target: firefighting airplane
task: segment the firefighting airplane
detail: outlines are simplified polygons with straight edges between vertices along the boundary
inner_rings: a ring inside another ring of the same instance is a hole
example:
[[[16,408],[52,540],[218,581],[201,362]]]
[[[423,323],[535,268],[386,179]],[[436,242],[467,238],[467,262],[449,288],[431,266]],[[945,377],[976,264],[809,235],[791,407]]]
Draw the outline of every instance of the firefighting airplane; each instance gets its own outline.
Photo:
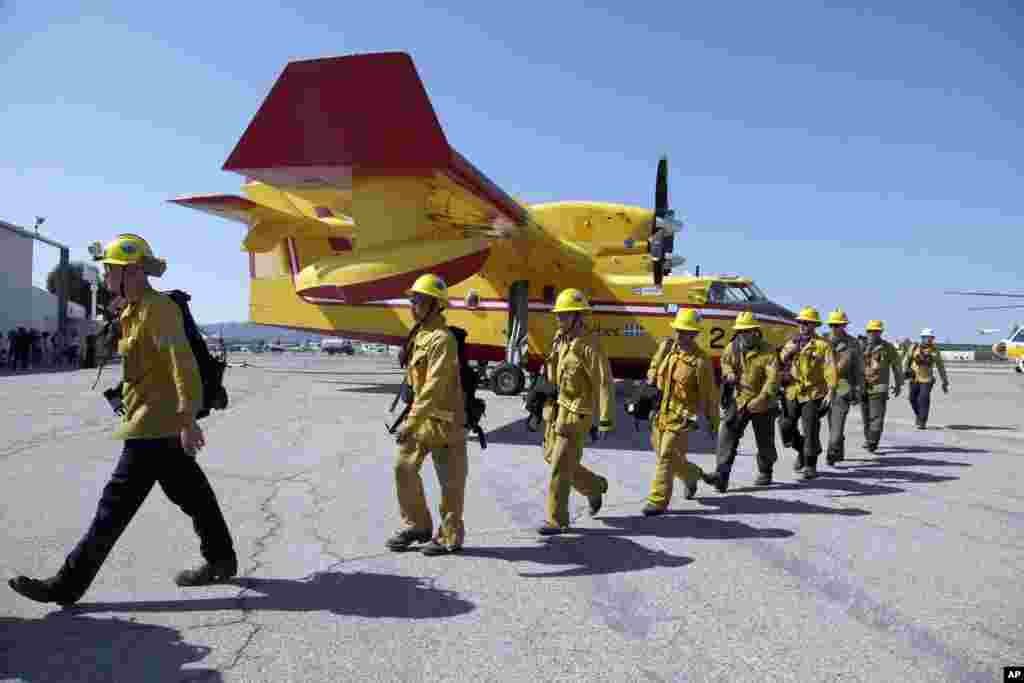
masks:
[[[992,351],[997,357],[1014,362],[1016,372],[1024,374],[1024,327],[1011,331],[1011,336],[996,343],[992,346]],[[947,295],[981,296],[1011,298],[1024,298],[1024,293],[1015,293],[984,291],[946,291]],[[970,307],[967,310],[1002,310],[1024,308],[1024,304],[1009,304],[1007,305]]]
[[[468,330],[467,353],[471,360],[499,363],[491,372],[492,387],[503,396],[519,393],[554,336],[556,322],[550,312],[557,293],[568,286],[583,289],[592,301],[594,321],[617,378],[642,377],[658,340],[671,334],[670,323],[680,307],[698,308],[705,316],[702,344],[717,359],[731,335],[732,322],[740,310],[753,310],[770,342],[780,344],[796,331],[793,313],[770,301],[749,278],[730,276],[667,276],[683,259],[672,255],[674,236],[683,227],[668,207],[667,160],[659,161],[653,208],[580,201],[526,205],[512,198],[449,145],[409,54],[380,53],[292,62],[283,71],[222,168],[244,175],[243,196],[203,194],[170,201],[248,225],[241,249],[249,253],[250,319],[256,323],[394,345],[401,344],[414,322],[405,292],[419,274],[434,272],[449,284],[448,322]]]

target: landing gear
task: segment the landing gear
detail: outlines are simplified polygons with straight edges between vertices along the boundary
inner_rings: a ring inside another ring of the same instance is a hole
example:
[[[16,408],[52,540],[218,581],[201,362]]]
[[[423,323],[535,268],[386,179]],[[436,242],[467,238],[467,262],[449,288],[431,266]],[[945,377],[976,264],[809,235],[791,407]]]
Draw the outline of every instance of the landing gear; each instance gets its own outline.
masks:
[[[491,381],[495,395],[508,396],[517,395],[521,393],[525,385],[525,375],[521,368],[505,363],[503,363],[494,370],[491,376]]]
[[[1016,373],[1024,373],[1024,358],[1020,358],[1017,362],[1015,369]]]
[[[495,394],[503,396],[518,395],[524,390],[526,379],[522,366],[527,351],[528,281],[520,280],[511,284],[509,295],[509,313],[506,352],[506,360],[491,373],[491,384]]]

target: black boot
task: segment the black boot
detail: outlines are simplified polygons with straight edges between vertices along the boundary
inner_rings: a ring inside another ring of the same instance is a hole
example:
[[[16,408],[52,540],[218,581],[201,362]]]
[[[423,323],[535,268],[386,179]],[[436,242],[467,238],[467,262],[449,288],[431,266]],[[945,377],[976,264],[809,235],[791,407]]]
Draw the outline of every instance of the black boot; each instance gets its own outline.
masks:
[[[720,493],[724,493],[728,490],[729,475],[717,471],[702,476],[704,483],[715,488]]]
[[[432,529],[419,530],[415,529],[404,529],[397,532],[386,541],[386,547],[394,551],[402,551],[407,549],[414,543],[426,543],[432,540]]]
[[[754,485],[759,486],[764,486],[772,484],[772,472],[761,472],[754,481]]]
[[[60,586],[56,577],[40,580],[24,576],[9,579],[8,584],[12,590],[29,599],[42,603],[56,603],[62,607],[72,605],[81,598],[81,594],[74,594],[65,590]]]
[[[663,514],[665,510],[654,505],[648,502],[642,509],[642,513],[646,516],[657,516]]]
[[[213,562],[205,562],[196,568],[182,571],[177,574],[174,580],[177,585],[185,587],[210,585],[225,582],[237,575],[237,558],[232,558]]]

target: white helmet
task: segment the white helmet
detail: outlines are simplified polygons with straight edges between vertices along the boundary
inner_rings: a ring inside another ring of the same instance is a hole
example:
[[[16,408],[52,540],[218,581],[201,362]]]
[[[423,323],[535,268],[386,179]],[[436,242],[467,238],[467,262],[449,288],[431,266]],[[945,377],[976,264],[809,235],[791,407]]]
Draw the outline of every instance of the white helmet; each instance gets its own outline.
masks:
[[[920,335],[922,337],[934,337],[935,335],[932,329],[930,328],[923,328]]]

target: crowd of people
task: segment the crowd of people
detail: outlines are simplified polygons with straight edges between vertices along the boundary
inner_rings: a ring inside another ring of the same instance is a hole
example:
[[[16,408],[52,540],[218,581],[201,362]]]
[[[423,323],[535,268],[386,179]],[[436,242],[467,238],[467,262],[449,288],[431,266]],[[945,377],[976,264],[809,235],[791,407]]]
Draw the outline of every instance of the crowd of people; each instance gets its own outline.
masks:
[[[81,364],[81,343],[77,332],[71,331],[66,335],[20,326],[4,333],[0,332],[0,370],[16,371],[52,368],[78,368]]]

